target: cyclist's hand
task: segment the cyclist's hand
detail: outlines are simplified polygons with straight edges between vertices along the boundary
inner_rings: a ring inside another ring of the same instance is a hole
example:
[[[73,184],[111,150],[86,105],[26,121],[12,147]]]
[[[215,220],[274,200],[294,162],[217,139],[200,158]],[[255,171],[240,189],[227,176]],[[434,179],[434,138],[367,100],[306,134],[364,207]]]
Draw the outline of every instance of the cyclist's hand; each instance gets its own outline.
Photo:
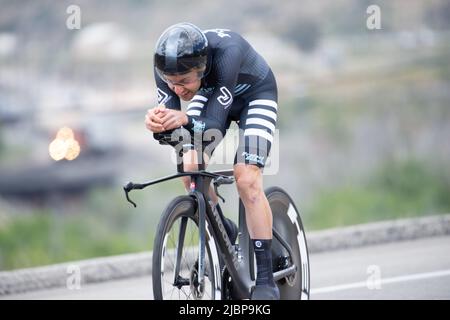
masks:
[[[158,106],[154,108],[155,115],[156,114],[158,114],[160,118],[166,114],[170,109],[166,108],[166,106],[164,105],[158,105]]]
[[[166,130],[170,130],[181,127],[182,126],[187,124],[188,120],[187,116],[184,112],[176,110],[169,109],[165,109],[164,116],[161,117],[162,125],[165,129]]]
[[[155,133],[159,133],[167,130],[167,129],[163,127],[161,118],[165,115],[168,109],[167,109],[163,106],[159,106],[154,108],[148,110],[148,111],[145,117],[145,124],[148,130],[149,130]]]

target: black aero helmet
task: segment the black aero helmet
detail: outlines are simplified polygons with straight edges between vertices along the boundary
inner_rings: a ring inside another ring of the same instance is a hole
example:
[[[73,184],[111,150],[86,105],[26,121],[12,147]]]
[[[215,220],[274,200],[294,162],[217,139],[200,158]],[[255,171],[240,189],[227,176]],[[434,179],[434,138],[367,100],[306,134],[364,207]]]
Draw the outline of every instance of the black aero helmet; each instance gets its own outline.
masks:
[[[208,40],[202,31],[197,27],[190,23],[178,23],[166,29],[157,41],[154,59],[154,63],[156,70],[161,76],[165,74],[167,75],[182,74],[187,72],[194,68],[202,69],[206,68],[208,52]]]

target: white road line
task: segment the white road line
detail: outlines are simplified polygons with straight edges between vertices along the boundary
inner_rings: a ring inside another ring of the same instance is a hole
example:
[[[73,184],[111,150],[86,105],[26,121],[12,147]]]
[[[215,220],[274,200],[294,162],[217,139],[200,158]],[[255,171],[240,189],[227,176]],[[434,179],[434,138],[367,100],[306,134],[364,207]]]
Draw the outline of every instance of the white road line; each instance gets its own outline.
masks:
[[[385,284],[401,282],[411,281],[437,277],[450,276],[450,270],[442,270],[440,271],[431,272],[425,273],[421,273],[395,277],[390,278],[380,279],[380,283],[381,285]],[[311,294],[317,294],[333,292],[352,289],[357,288],[369,288],[367,280],[362,282],[356,282],[347,284],[311,289]]]

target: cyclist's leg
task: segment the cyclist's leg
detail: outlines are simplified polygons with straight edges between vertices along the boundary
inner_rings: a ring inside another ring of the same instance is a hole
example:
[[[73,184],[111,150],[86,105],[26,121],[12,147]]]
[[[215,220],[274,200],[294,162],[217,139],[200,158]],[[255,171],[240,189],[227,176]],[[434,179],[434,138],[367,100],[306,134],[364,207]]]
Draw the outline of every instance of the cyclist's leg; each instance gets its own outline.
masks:
[[[242,200],[246,210],[246,220],[250,237],[252,239],[272,239],[272,216],[268,202],[263,189],[263,180],[261,170],[258,166],[250,164],[237,163],[234,167],[235,176],[238,190],[241,200]]]
[[[239,230],[236,224],[231,220],[225,217],[218,203],[218,198],[212,186],[209,186],[209,196],[217,210],[224,224],[226,230],[231,242],[234,244],[237,238]],[[197,150],[192,149],[185,152],[183,156],[184,170],[187,171],[198,171],[198,159]],[[205,153],[204,152],[203,156],[205,163],[206,168],[212,155],[215,149],[209,149],[209,154]],[[189,191],[191,181],[190,177],[183,177],[182,179],[186,190]],[[229,119],[226,124],[226,129],[230,127],[231,120]]]
[[[238,190],[243,199],[246,210],[249,233],[252,238],[272,239],[272,224],[270,207],[264,193],[263,186],[263,178],[262,171],[266,163],[272,145],[277,119],[277,113],[278,109],[277,100],[277,87],[275,79],[272,72],[269,73],[258,91],[246,98],[247,105],[242,111],[240,115],[239,124],[240,131],[239,138],[239,145],[235,157],[235,173]]]
[[[183,157],[184,169],[186,171],[198,171],[198,164],[199,162],[197,158],[197,151],[193,150],[189,150],[184,153]],[[218,200],[218,198],[213,189],[210,185],[209,191],[209,195],[214,204],[217,204]],[[191,181],[190,177],[182,177],[182,180],[186,190],[189,191],[190,189],[190,185]],[[207,165],[209,161],[209,159],[208,155],[204,154],[205,165]]]
[[[262,171],[271,148],[277,117],[277,93],[275,80],[273,74],[269,73],[265,89],[249,98],[247,107],[242,111],[239,125],[241,130],[240,135],[240,141],[235,160],[235,175],[238,191],[246,210],[246,219],[248,230],[254,246],[257,263],[257,271],[256,286],[251,299],[279,299],[279,291],[273,279],[272,268],[271,243],[272,239],[272,213],[263,189],[263,178]]]

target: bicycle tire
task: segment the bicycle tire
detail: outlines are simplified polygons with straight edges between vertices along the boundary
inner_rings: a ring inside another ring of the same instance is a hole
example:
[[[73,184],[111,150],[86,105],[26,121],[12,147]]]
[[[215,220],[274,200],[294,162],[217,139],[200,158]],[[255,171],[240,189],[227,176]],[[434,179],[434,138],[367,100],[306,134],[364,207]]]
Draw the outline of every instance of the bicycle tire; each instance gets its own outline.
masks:
[[[273,269],[276,271],[281,269],[280,265],[280,261],[289,260],[298,267],[296,273],[288,279],[285,278],[276,282],[280,291],[280,300],[305,300],[309,299],[310,293],[310,277],[309,256],[304,228],[301,219],[300,214],[293,201],[286,191],[279,187],[271,187],[265,190],[265,193],[272,211],[273,219],[273,226],[287,243],[291,246],[292,256],[288,259],[282,257],[290,256],[275,237],[273,238],[272,245]]]
[[[172,200],[169,204],[162,215],[158,225],[153,248],[152,267],[152,272],[153,292],[155,300],[181,300],[198,299],[192,290],[191,284],[196,282],[191,280],[194,273],[195,275],[196,259],[198,256],[198,247],[194,241],[198,241],[198,217],[196,205],[194,198],[187,196],[180,196]],[[218,260],[217,249],[209,231],[208,222],[206,222],[206,245],[205,264],[206,268],[205,285],[205,293],[202,298],[214,300],[221,299],[220,289],[221,291],[220,266]],[[183,250],[182,269],[179,273],[185,281],[189,279],[189,287],[182,289],[172,285],[171,289],[169,280],[174,280],[173,274],[175,257],[173,248],[178,242],[170,239],[173,227],[182,224],[182,218],[186,218],[186,236],[194,242],[189,243],[184,243]],[[167,287],[171,293],[168,297]],[[174,256],[171,261],[170,255]],[[197,227],[197,233],[194,232]]]

